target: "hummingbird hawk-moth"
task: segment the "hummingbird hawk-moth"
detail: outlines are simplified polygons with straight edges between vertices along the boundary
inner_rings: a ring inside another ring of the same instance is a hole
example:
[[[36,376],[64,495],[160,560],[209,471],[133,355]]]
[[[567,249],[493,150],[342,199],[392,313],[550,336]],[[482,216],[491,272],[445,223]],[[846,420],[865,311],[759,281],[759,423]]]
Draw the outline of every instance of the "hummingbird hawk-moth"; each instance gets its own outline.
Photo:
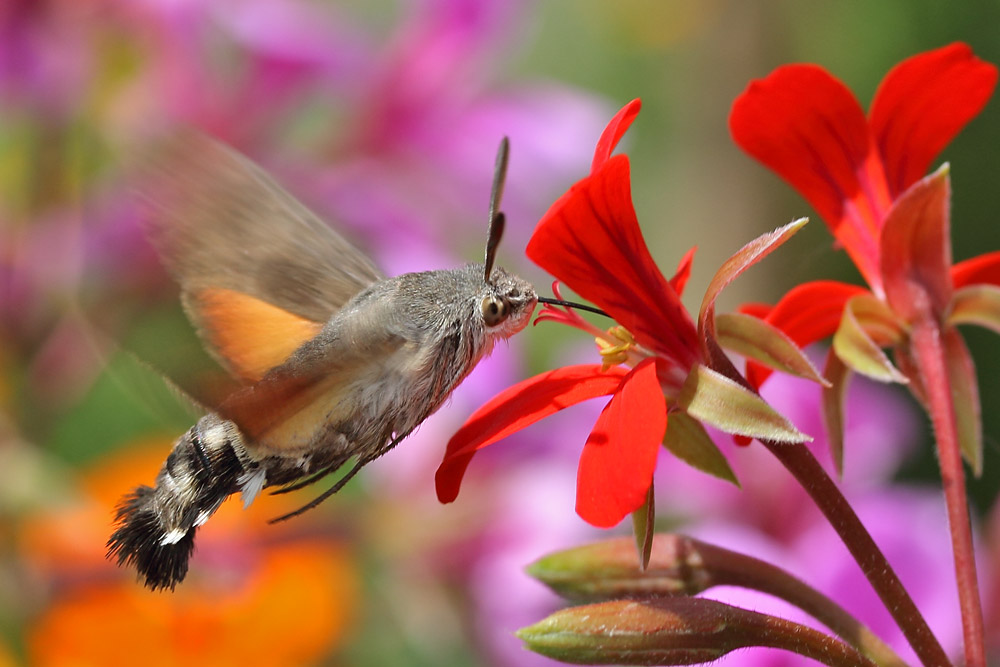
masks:
[[[307,510],[339,490],[363,466],[395,446],[436,410],[497,341],[525,328],[539,300],[531,284],[493,265],[505,218],[498,210],[506,171],[508,142],[501,141],[491,196],[485,263],[384,278],[370,260],[290,195],[246,157],[204,136],[178,138],[153,165],[152,189],[144,193],[152,205],[147,231],[163,262],[179,284],[184,308],[206,347],[241,384],[175,442],[152,487],[139,485],[117,508],[115,529],[108,542],[108,555],[122,565],[133,566],[149,589],[173,589],[186,575],[196,532],[230,495],[240,492],[247,506],[263,488],[278,486],[279,492],[303,488],[355,462],[329,490],[282,520]]]

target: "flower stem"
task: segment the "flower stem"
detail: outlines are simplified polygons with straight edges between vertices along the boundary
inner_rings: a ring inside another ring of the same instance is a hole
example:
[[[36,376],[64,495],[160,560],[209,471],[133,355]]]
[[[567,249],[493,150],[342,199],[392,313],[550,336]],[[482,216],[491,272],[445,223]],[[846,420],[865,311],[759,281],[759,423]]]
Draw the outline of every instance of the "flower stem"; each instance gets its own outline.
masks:
[[[984,624],[978,585],[962,458],[960,449],[955,412],[941,331],[936,321],[928,318],[914,324],[911,333],[911,348],[919,369],[935,434],[943,488],[947,509],[963,628],[965,663],[968,667],[985,667]]]
[[[902,659],[873,632],[830,598],[791,574],[772,564],[759,559],[687,538],[689,548],[695,551],[704,563],[704,568],[712,573],[712,585],[736,586],[764,592],[786,601],[805,611],[828,627],[878,665],[898,667],[905,665]]]
[[[804,444],[758,439],[793,476],[810,496],[835,530],[904,634],[914,651],[925,667],[936,667],[952,665],[947,655],[889,563],[838,487]],[[708,339],[708,353],[715,368],[749,388],[751,387],[713,340]]]
[[[811,497],[836,531],[901,629],[923,665],[938,667],[951,665],[946,654],[890,565],[836,485],[805,445],[762,440],[763,444],[799,482]]]

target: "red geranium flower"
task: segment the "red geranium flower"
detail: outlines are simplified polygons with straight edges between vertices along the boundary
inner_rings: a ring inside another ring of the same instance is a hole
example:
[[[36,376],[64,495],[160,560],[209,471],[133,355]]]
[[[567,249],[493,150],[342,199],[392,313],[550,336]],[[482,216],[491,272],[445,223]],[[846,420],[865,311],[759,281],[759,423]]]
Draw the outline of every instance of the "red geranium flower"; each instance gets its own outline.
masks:
[[[610,527],[646,503],[660,446],[673,444],[667,430],[667,412],[692,427],[672,429],[673,438],[686,439],[685,459],[704,470],[732,479],[732,473],[696,420],[709,422],[730,432],[798,441],[807,439],[754,394],[723,375],[717,365],[714,302],[720,290],[744,270],[770,252],[802,225],[798,221],[750,243],[723,267],[706,296],[697,326],[679,299],[690,269],[691,252],[684,258],[674,279],[667,280],[657,268],[643,240],[631,199],[628,157],[611,153],[639,111],[640,101],[634,100],[616,115],[599,139],[590,175],[577,183],[548,210],[528,244],[528,256],[583,297],[594,302],[621,325],[603,332],[571,311],[546,306],[538,320],[556,320],[587,331],[596,337],[605,363],[555,369],[509,388],[477,411],[451,439],[435,480],[440,501],[451,502],[457,495],[465,471],[475,451],[564,408],[596,396],[612,396],[585,444],[579,465],[576,508],[581,517],[595,526]]]
[[[939,322],[953,378],[969,396],[977,394],[969,356],[953,325],[960,322],[995,323],[1000,302],[1000,251],[951,265],[949,182],[947,168],[923,178],[935,156],[986,105],[997,80],[997,68],[976,58],[967,45],[958,43],[911,57],[893,68],[879,86],[867,117],[847,87],[816,64],[781,66],[764,79],[752,82],[733,104],[729,125],[736,143],[787,181],[814,206],[859,269],[870,289],[828,280],[797,285],[772,308],[756,304],[742,309],[780,328],[801,347],[836,333],[830,363],[845,363],[850,368],[883,381],[909,381],[918,397],[926,400],[925,381],[911,356],[911,331],[919,321]],[[771,371],[751,361],[746,374],[758,387]],[[896,370],[878,347],[893,346],[901,371]],[[970,437],[978,440],[978,400],[975,415],[969,415]],[[978,444],[971,443],[965,452],[978,471]]]
[[[840,464],[842,448],[842,391],[852,370],[886,382],[905,382],[926,408],[933,423],[949,519],[963,623],[967,664],[985,664],[982,620],[962,464],[963,455],[978,476],[982,467],[982,434],[978,389],[973,361],[956,325],[975,322],[1000,332],[1000,251],[952,265],[950,238],[950,184],[947,165],[924,177],[934,157],[985,106],[997,82],[998,68],[975,57],[968,45],[958,43],[909,58],[890,71],[879,87],[867,118],[847,87],[815,65],[789,65],[750,85],[734,104],[729,123],[734,138],[741,147],[782,176],[816,208],[859,269],[871,291],[831,281],[797,286],[772,308],[757,305],[745,309],[784,331],[800,346],[834,334],[825,374],[834,383],[823,400],[836,462]],[[747,375],[758,387],[770,371],[750,362]],[[894,350],[895,366],[882,351],[885,346]]]

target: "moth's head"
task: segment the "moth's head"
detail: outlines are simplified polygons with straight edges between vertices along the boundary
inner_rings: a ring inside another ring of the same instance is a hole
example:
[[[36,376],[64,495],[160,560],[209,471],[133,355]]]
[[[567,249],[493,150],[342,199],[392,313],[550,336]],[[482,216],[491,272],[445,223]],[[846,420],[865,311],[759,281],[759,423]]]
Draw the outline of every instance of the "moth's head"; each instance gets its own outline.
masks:
[[[492,269],[489,282],[485,286],[479,304],[479,311],[487,332],[493,335],[506,338],[520,331],[528,325],[537,301],[537,294],[531,284],[499,267]]]
[[[529,322],[538,298],[531,284],[493,264],[505,225],[505,216],[499,209],[506,174],[509,148],[508,138],[504,137],[500,144],[497,155],[489,209],[489,223],[483,268],[484,287],[479,304],[479,311],[487,332],[492,335],[506,338],[522,330]]]

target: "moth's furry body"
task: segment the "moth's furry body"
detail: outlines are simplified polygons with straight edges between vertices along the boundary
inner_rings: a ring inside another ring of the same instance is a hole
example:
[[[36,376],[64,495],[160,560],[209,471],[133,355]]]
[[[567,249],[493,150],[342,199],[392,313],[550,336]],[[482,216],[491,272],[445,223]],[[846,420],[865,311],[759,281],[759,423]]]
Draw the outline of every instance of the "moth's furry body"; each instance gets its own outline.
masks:
[[[328,405],[321,421],[326,427],[316,432],[314,419],[290,420],[279,428],[281,450],[300,453],[315,452],[318,442],[328,440],[328,433],[342,433],[349,439],[353,454],[363,458],[378,456],[390,435],[404,436],[435,410],[480,360],[491,351],[496,340],[509,336],[526,326],[537,299],[531,285],[499,269],[494,270],[492,287],[483,284],[483,265],[472,264],[460,269],[407,274],[378,282],[347,303],[314,338],[303,345],[283,365],[270,372],[258,385],[247,390],[248,394],[262,393],[269,400],[271,384],[280,387],[295,381],[321,381],[324,376],[337,385],[337,400]],[[487,327],[479,310],[481,300],[491,293],[501,295],[512,307],[512,315],[497,327]],[[345,368],[350,370],[351,382],[343,383],[335,374]],[[238,393],[234,401],[242,406],[248,405],[247,396]],[[274,449],[269,442],[266,451]]]
[[[309,214],[245,160],[211,143],[206,149],[223,175],[211,174],[214,192],[205,193],[196,173],[180,189],[197,201],[201,220],[210,219],[211,228],[196,236],[193,221],[173,215],[153,226],[153,237],[181,284],[187,309],[210,349],[239,376],[251,379],[176,441],[153,487],[141,486],[123,500],[117,515],[117,527],[109,541],[109,554],[120,562],[134,565],[149,588],[172,588],[185,576],[196,529],[209,519],[227,497],[240,491],[246,505],[265,487],[309,484],[337,470],[353,457],[357,463],[342,482],[366,463],[385,453],[435,411],[498,340],[514,334],[528,323],[538,298],[530,284],[496,267],[485,280],[486,265],[472,264],[458,269],[415,273],[380,279],[365,258],[351,255],[346,269],[317,262],[334,262],[351,246],[311,218],[291,220]],[[255,378],[257,365],[230,350],[213,304],[238,286],[238,273],[251,270],[274,285],[254,288],[252,297],[287,308],[294,322],[314,322],[316,310],[334,309],[327,322],[279,363]],[[327,287],[310,296],[311,285],[282,284],[279,277],[290,260],[272,245],[259,250],[262,265],[250,267],[246,256],[228,259],[225,271],[210,263],[202,236],[215,236],[215,241],[235,240],[245,228],[262,235],[261,214],[246,206],[247,188],[268,189],[261,198],[280,234],[298,233],[293,242],[313,249],[295,275],[324,276]]]

